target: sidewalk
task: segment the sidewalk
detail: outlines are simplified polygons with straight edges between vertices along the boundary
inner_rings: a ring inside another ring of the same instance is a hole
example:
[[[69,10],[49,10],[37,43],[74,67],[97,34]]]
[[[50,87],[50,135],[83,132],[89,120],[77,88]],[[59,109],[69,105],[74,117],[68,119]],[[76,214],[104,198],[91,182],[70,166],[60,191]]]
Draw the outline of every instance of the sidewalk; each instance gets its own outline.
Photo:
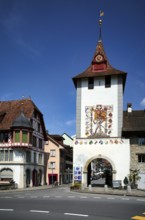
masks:
[[[131,191],[126,190],[122,189],[117,189],[101,187],[93,187],[89,188],[90,187],[80,190],[74,190],[75,192],[86,193],[101,194],[108,195],[112,195],[127,196],[144,197],[145,197],[145,190],[133,189],[131,189]],[[0,190],[0,193],[5,192],[10,193],[8,192],[21,191],[21,192],[23,191],[40,190],[47,189],[51,190],[52,188],[52,185],[45,185],[43,186],[32,187],[21,189],[5,190]],[[71,186],[69,185],[61,185],[57,187],[54,186],[53,189],[60,187],[58,188],[64,187],[64,186],[69,188]]]
[[[79,192],[86,193],[102,194],[107,195],[115,195],[126,196],[130,196],[145,197],[145,190],[135,189],[128,190],[122,189],[104,188],[106,187],[93,187],[89,188],[89,187],[81,190],[79,190]]]

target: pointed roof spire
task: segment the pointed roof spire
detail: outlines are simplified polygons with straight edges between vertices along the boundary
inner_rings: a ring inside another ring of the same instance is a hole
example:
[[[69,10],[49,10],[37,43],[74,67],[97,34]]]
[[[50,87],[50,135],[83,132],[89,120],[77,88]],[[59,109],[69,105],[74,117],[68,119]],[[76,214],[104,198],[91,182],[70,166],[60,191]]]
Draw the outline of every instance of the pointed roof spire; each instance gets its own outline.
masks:
[[[125,85],[126,77],[127,73],[123,71],[119,70],[115,68],[110,64],[105,52],[102,41],[102,16],[104,16],[104,12],[102,11],[100,11],[99,28],[99,39],[97,43],[96,49],[94,54],[93,59],[90,66],[83,72],[74,77],[73,76],[73,80],[76,87],[77,83],[77,80],[82,78],[97,77],[109,75],[121,75],[123,78],[123,83],[125,87]]]

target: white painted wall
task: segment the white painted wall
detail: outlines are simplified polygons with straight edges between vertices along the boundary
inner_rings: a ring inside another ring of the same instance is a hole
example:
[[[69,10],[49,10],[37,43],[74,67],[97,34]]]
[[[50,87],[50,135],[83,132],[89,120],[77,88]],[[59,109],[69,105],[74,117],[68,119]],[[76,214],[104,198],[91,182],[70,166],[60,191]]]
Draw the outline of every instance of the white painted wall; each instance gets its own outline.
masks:
[[[103,142],[103,144],[100,144],[98,139],[93,139],[93,144],[90,144],[88,139],[77,139],[74,143],[74,148],[73,157],[74,161],[73,163],[75,168],[77,166],[82,167],[82,172],[86,172],[87,171],[87,167],[91,160],[98,158],[103,158],[108,160],[111,164],[116,173],[117,174],[113,175],[113,180],[122,180],[122,184],[125,177],[129,174],[130,164],[130,147],[129,140],[125,139],[115,139],[118,140],[118,144],[113,143],[112,145],[109,141],[113,139],[101,139]],[[84,175],[82,175],[82,183],[86,185],[86,181]],[[97,140],[97,144],[94,144],[96,142]],[[77,145],[76,143],[77,140]]]
[[[97,78],[95,78],[94,83],[94,89],[89,90],[88,87],[88,81],[87,79],[83,79],[81,85],[81,102],[78,106],[78,109],[80,105],[81,107],[81,109],[77,111],[77,114],[80,110],[81,112],[81,136],[79,136],[83,138],[86,137],[85,132],[85,108],[86,106],[103,105],[112,105],[113,107],[113,128],[112,132],[110,136],[113,137],[117,137],[121,135],[122,134],[118,133],[119,130],[118,125],[119,127],[118,119],[122,113],[123,110],[122,103],[119,103],[118,105],[118,96],[119,98],[118,89],[118,78],[116,77],[112,77],[111,86],[110,88],[105,88],[105,81],[104,77]]]

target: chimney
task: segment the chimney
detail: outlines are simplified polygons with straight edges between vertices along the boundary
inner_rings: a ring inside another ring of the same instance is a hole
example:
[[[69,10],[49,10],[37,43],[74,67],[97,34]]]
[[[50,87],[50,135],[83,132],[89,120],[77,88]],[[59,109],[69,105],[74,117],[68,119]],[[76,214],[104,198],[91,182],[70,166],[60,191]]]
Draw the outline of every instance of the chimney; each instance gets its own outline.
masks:
[[[128,103],[127,106],[127,111],[128,113],[132,112],[132,103]]]

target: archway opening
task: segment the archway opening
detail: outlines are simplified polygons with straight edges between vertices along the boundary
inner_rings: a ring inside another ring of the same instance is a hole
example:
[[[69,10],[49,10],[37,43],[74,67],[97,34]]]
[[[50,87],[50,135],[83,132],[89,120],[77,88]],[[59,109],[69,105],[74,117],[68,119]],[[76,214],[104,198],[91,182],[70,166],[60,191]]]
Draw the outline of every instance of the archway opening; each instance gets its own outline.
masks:
[[[32,177],[33,175],[33,186],[38,186],[38,174],[37,170],[34,169],[33,172]]]
[[[87,171],[88,171],[87,184],[90,185],[90,184],[94,187],[107,185],[111,187],[112,185],[112,167],[111,163],[107,160],[103,158],[98,158],[93,160],[89,163]]]
[[[29,187],[30,185],[31,176],[31,172],[30,169],[27,169],[26,172],[26,187]]]
[[[0,170],[0,180],[3,181],[9,181],[9,182],[13,180],[13,170],[12,170],[9,168],[4,168]]]

